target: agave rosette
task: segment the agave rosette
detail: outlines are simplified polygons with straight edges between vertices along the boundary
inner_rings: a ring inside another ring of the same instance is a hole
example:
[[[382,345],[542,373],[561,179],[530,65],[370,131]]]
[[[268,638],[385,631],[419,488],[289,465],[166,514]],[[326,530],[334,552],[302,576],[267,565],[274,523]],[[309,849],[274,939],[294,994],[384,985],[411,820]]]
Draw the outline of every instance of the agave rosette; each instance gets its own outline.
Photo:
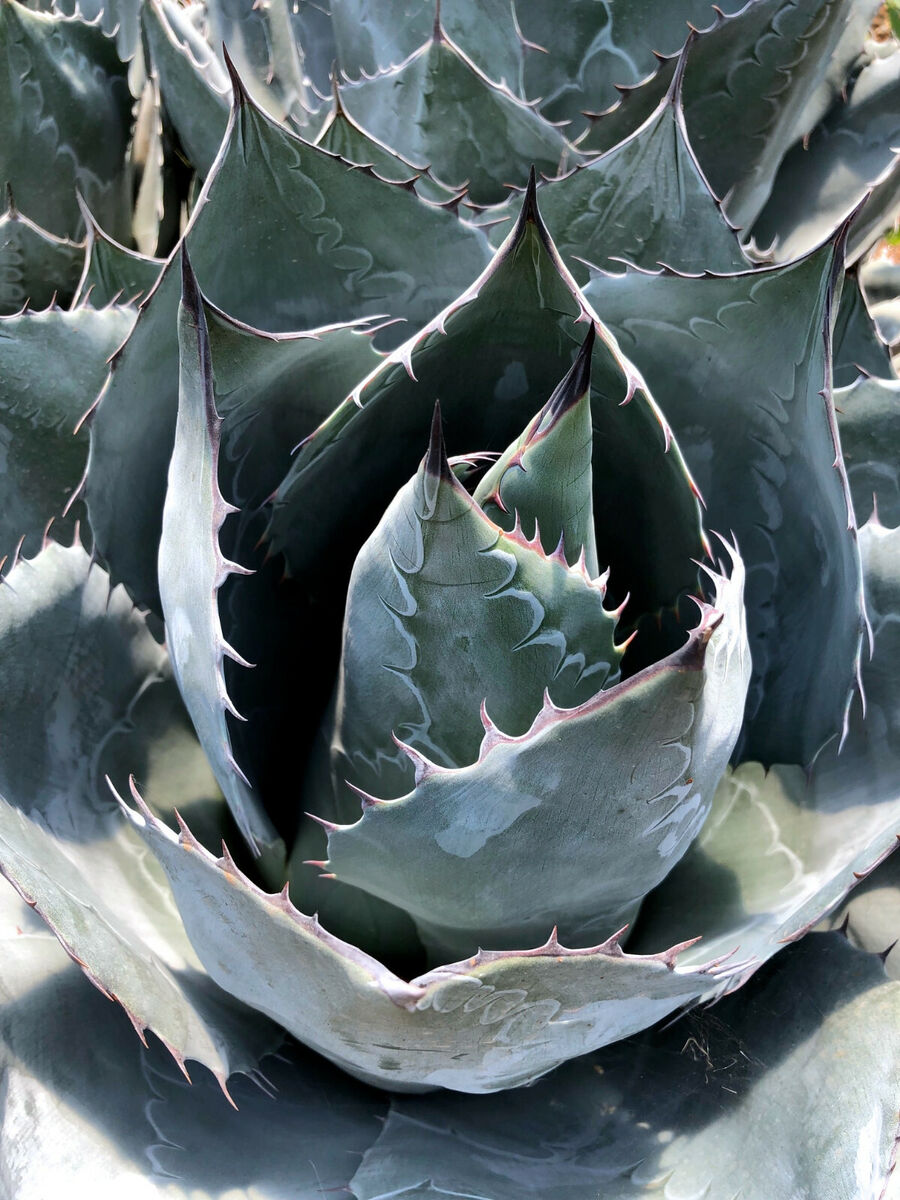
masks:
[[[760,0],[714,12],[698,0],[659,16],[656,57],[638,22],[578,0],[562,25],[529,0],[512,8],[334,0],[331,9],[148,4],[86,16],[35,13],[3,0],[0,29],[11,70],[0,82],[24,116],[2,165],[12,188],[1,234],[0,413],[10,453],[3,484],[0,695],[0,869],[93,983],[184,1064],[204,1063],[259,1132],[260,1162],[229,1152],[226,1131],[178,1116],[190,1099],[158,1053],[110,1039],[133,1104],[161,1101],[151,1178],[180,1175],[200,1195],[246,1184],[274,1197],[347,1184],[360,1199],[390,1194],[520,1195],[526,1175],[542,1195],[594,1195],[600,1172],[616,1197],[644,1185],[728,1195],[751,1129],[762,1129],[784,1180],[830,1198],[853,1176],[877,1193],[890,1170],[896,1057],[878,1058],[898,1003],[881,963],[830,936],[770,958],[823,920],[893,850],[900,827],[900,703],[895,674],[900,575],[890,266],[865,255],[897,211],[898,51],[862,43],[874,5]],[[21,1196],[40,1195],[82,1152],[120,1181],[127,1137],[111,1157],[95,1134],[119,1125],[99,1094],[35,1065],[43,979],[62,977],[56,950],[21,909],[5,908],[8,1120],[61,1091],[91,1118],[16,1177]],[[280,1144],[250,1084],[285,1031],[361,1081],[400,1093],[446,1088],[444,1097],[385,1100],[296,1047],[268,1065],[292,1145]],[[774,1135],[772,1112],[795,1087],[817,1092],[815,1120]],[[880,950],[885,921],[870,917],[884,866],[848,918],[856,940]],[[802,1148],[840,1112],[844,1125],[835,1161],[813,1170]],[[97,1006],[67,973],[58,1036]],[[490,1096],[590,1053],[515,1097],[515,1131]],[[849,1038],[856,1056],[825,1096],[815,1076]],[[725,1112],[709,1090],[722,1069],[749,1116]],[[661,1033],[653,1025],[713,998],[723,1019],[690,1016]],[[87,95],[55,63],[92,63]],[[63,157],[59,194],[41,194],[41,171]],[[323,1088],[341,1116],[326,1130],[314,1113]],[[15,310],[56,290],[68,306]],[[313,1177],[295,1152],[316,1139]],[[128,82],[142,97],[129,118]]]

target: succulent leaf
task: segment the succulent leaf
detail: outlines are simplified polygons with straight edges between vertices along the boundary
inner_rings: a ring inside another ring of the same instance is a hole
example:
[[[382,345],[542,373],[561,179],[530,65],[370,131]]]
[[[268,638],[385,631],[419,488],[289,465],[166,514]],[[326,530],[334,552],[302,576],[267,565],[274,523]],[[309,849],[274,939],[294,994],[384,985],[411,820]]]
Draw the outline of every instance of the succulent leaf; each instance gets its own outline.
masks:
[[[835,277],[841,266],[840,247],[828,242],[808,257],[783,266],[717,278],[685,278],[668,273],[597,276],[586,288],[587,297],[605,317],[666,408],[707,504],[710,527],[732,529],[747,565],[747,605],[754,673],[740,753],[741,757],[808,764],[841,723],[856,669],[862,627],[859,560],[846,480],[840,460],[830,386],[828,342]]]
[[[777,765],[766,772],[759,763],[745,763],[724,779],[714,799],[712,812],[697,842],[644,907],[635,945],[653,945],[695,925],[699,913],[704,913],[704,955],[737,949],[735,987],[788,940],[800,937],[845,896],[858,880],[895,849],[900,828],[900,790],[896,784],[900,740],[900,710],[896,666],[900,652],[900,531],[885,529],[872,521],[859,532],[865,570],[867,603],[874,636],[874,654],[870,662],[864,657],[861,669],[866,715],[857,701],[850,712],[846,737],[823,750],[808,773],[795,765]]]
[[[0,760],[0,868],[19,893],[33,906],[91,981],[107,996],[119,1000],[139,1034],[148,1027],[165,1043],[181,1066],[188,1057],[207,1065],[223,1084],[232,1070],[247,1070],[272,1043],[272,1031],[212,985],[191,949],[158,866],[118,813],[99,774],[99,749],[123,731],[141,692],[167,674],[166,657],[121,589],[111,590],[106,575],[77,543],[68,549],[51,542],[35,558],[19,561],[0,591],[0,694],[5,748]],[[130,743],[136,768],[154,753],[167,753],[167,733],[178,710],[172,706],[154,745],[148,737]]]
[[[353,168],[271,122],[240,92],[233,110],[227,144],[196,206],[186,235],[193,265],[206,295],[218,306],[241,320],[267,328],[309,330],[325,324],[392,309],[396,315],[420,322],[478,272],[488,254],[484,236],[404,190]],[[96,540],[115,578],[123,580],[133,596],[159,611],[155,558],[177,403],[177,363],[174,336],[179,290],[177,263],[171,262],[143,307],[132,336],[112,363],[109,380],[91,423],[91,448],[86,495]],[[244,214],[240,223],[232,222],[235,210]],[[341,243],[345,229],[353,243]]]
[[[34,223],[60,237],[77,237],[83,227],[75,190],[81,193],[105,229],[122,242],[129,238],[131,183],[125,164],[130,128],[131,102],[124,64],[119,60],[115,43],[98,25],[87,24],[79,18],[31,11],[15,0],[2,0],[0,7],[0,111],[15,115],[0,144],[0,180],[10,183],[18,204]]]
[[[592,472],[593,435],[590,402],[590,369],[596,329],[592,323],[572,367],[528,426],[485,473],[472,494],[491,521],[509,532],[518,525],[527,540],[537,537],[548,556],[558,550],[570,565],[583,555],[585,571],[592,580],[600,576],[595,537]]]
[[[451,770],[410,753],[417,766],[414,789],[398,799],[365,800],[360,820],[328,830],[328,871],[411,912],[426,945],[437,945],[441,954],[461,957],[479,946],[518,945],[536,941],[547,927],[558,925],[565,944],[587,945],[632,919],[639,903],[681,857],[700,830],[740,729],[750,669],[743,610],[743,566],[735,554],[731,580],[714,575],[716,610],[706,606],[686,645],[658,664],[576,706],[559,708],[549,699],[522,735],[487,721],[478,761]],[[434,740],[440,743],[442,727],[435,723]]]
[[[767,203],[752,227],[756,244],[770,248],[778,261],[790,260],[817,245],[854,207],[870,188],[897,159],[900,123],[900,49],[888,57],[875,59],[859,73],[846,100],[838,96],[832,109],[804,142],[793,147],[780,166]],[[896,198],[898,179],[894,178],[891,187]],[[883,225],[889,226],[893,216],[887,216]]]
[[[860,374],[885,378],[893,375],[889,352],[876,327],[861,289],[858,269],[845,273],[842,285],[840,299],[833,332],[833,384],[835,388],[845,388],[854,382]]]
[[[125,809],[167,874],[194,947],[212,977],[235,996],[278,1020],[288,1031],[359,1078],[398,1090],[422,1090],[437,1086],[473,1092],[491,1091],[531,1081],[562,1061],[644,1027],[715,986],[718,965],[712,962],[685,974],[675,962],[683,947],[639,958],[622,951],[615,936],[589,950],[571,951],[554,938],[532,951],[486,952],[405,983],[375,960],[325,931],[314,918],[298,912],[283,893],[263,893],[226,858],[216,860],[186,831],[179,837],[145,811],[138,813]]]
[[[45,308],[55,303],[68,304],[75,291],[85,251],[84,245],[49,233],[20,213],[16,208],[11,187],[7,187],[7,207],[0,217],[0,316],[13,315],[29,306],[35,309]]]
[[[344,782],[385,795],[400,795],[413,785],[412,750],[445,767],[460,767],[476,762],[485,732],[477,701],[507,733],[524,735],[541,709],[545,690],[557,704],[575,708],[617,678],[621,649],[614,640],[616,614],[604,608],[605,582],[592,582],[579,566],[570,567],[562,556],[546,554],[537,538],[528,542],[519,527],[507,534],[491,521],[456,479],[447,460],[436,410],[429,450],[414,478],[398,494],[358,557],[349,584],[331,766],[337,800],[326,815],[314,793],[309,802],[321,816],[358,811],[358,801],[344,788]],[[551,475],[542,481],[545,491],[555,490]],[[392,733],[406,745],[405,751],[391,742]]]
[[[223,499],[218,479],[221,422],[214,401],[208,333],[195,277],[182,251],[183,289],[179,317],[180,378],[178,415],[159,545],[159,589],[175,676],[201,742],[241,832],[251,849],[271,863],[276,875],[283,862],[284,848],[259,798],[233,754],[225,713],[241,718],[226,690],[223,662],[226,655],[242,665],[249,666],[223,636],[215,595],[229,575],[247,570],[225,558],[219,547],[219,532],[232,506]]]
[[[499,1200],[584,1200],[602,1186],[602,1200],[627,1200],[644,1193],[709,1200],[771,1200],[772,1194],[833,1200],[880,1193],[891,1177],[898,1069],[898,990],[874,955],[861,954],[836,934],[818,935],[784,953],[742,993],[673,1026],[644,1035],[567,1066],[531,1088],[497,1098],[394,1097],[378,1140],[366,1153],[350,1184],[357,1200],[386,1200],[390,1197],[475,1196]]]
[[[432,37],[399,66],[343,88],[340,97],[345,108],[376,137],[412,161],[427,162],[441,181],[455,187],[467,185],[471,202],[481,205],[497,203],[505,199],[508,184],[525,185],[528,163],[543,171],[556,171],[565,145],[562,134],[506,88],[491,82],[437,24]]]
[[[753,0],[696,42],[683,87],[687,126],[694,149],[716,194],[725,197],[725,209],[732,223],[749,230],[767,201],[782,157],[807,131],[797,124],[828,74],[831,56],[844,34],[850,6],[842,0]]]
[[[597,319],[561,262],[535,205],[533,184],[526,195],[519,221],[489,266],[462,296],[365,379],[300,450],[276,497],[270,532],[273,550],[283,551],[294,576],[318,569],[327,551],[342,594],[354,555],[375,524],[370,512],[382,512],[414,470],[426,440],[435,398],[440,398],[450,450],[504,449],[571,366],[580,338],[576,321]],[[595,431],[594,501],[598,559],[611,568],[613,585],[629,591],[637,614],[671,604],[680,591],[696,583],[691,559],[705,552],[695,491],[661,414],[603,326],[598,326],[592,361],[592,414]],[[369,455],[370,438],[390,421],[391,441],[381,440],[377,461]],[[330,532],[339,521],[345,541],[337,548]],[[623,486],[641,502],[622,507]],[[640,512],[640,534],[632,523]]]
[[[332,0],[331,7],[339,64],[344,74],[353,78],[372,74],[400,64],[421,47],[435,27],[436,0],[380,0],[376,6],[369,0]],[[446,32],[491,79],[505,83],[518,95],[521,70],[522,46],[513,7],[503,0],[441,0],[440,19]]]
[[[299,130],[309,122],[308,90],[304,80],[303,55],[292,31],[289,0],[269,0],[263,5],[250,0],[206,0],[207,40],[218,52],[224,44],[241,77],[254,99],[278,120],[290,119],[292,125]]]
[[[0,318],[0,442],[3,446],[5,469],[0,477],[0,558],[13,559],[24,537],[23,549],[29,554],[36,553],[49,522],[55,518],[55,536],[68,535],[82,510],[80,504],[63,520],[62,514],[72,503],[83,478],[87,454],[87,433],[76,430],[84,414],[85,398],[100,387],[106,373],[106,361],[128,334],[136,314],[128,307],[109,307],[101,311],[82,308],[68,313],[55,308]]]
[[[712,193],[688,140],[681,100],[682,79],[694,36],[688,39],[664,97],[634,133],[601,156],[542,189],[540,196],[543,216],[554,233],[556,245],[575,276],[583,284],[589,276],[584,260],[603,267],[612,259],[623,258],[636,265],[650,268],[663,264],[687,272],[708,271],[725,272],[747,268],[748,260],[718,200]]]
[[[370,167],[381,178],[390,182],[406,184],[413,180],[416,193],[424,199],[448,206],[456,205],[461,196],[461,191],[447,186],[434,177],[426,166],[412,164],[364,130],[346,111],[341,100],[339,89],[335,82],[333,107],[314,141],[316,145],[354,165]]]
[[[631,0],[623,5],[617,0],[569,0],[565,21],[561,21],[557,11],[538,0],[516,0],[516,13],[520,29],[527,42],[524,65],[524,94],[541,98],[541,109],[550,120],[570,121],[573,135],[583,128],[585,110],[597,111],[615,103],[618,87],[636,85],[657,66],[656,54],[678,54],[692,26],[703,28],[716,20],[716,12],[709,0],[673,0],[662,7],[651,0]],[[730,12],[741,6],[740,0],[729,0],[721,7]]]
[[[860,268],[859,275],[871,316],[875,323],[879,335],[889,346],[896,347],[900,342],[900,304],[898,300],[900,293],[900,263],[887,258],[870,256]],[[895,376],[896,372],[890,367],[880,374]]]
[[[175,127],[184,152],[201,176],[205,177],[210,171],[228,124],[228,76],[213,52],[181,7],[169,0],[149,0],[141,6],[142,31],[147,43],[150,62],[157,77],[164,111]]]
[[[73,306],[84,304],[96,309],[118,302],[136,304],[152,291],[165,265],[163,261],[130,250],[105,234],[93,218],[86,206],[82,206],[87,233],[84,263]]]
[[[900,379],[861,378],[848,387],[836,392],[835,398],[842,449],[858,523],[863,524],[877,505],[878,518],[891,528],[900,523],[900,471],[898,467],[897,432],[900,427]]]

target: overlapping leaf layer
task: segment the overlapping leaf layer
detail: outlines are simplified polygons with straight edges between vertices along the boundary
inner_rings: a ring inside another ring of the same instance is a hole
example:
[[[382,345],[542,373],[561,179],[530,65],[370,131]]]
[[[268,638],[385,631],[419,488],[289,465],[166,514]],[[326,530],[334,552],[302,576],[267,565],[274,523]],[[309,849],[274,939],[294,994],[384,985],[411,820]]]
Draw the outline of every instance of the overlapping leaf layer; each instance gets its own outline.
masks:
[[[100,1197],[353,1196],[618,1197],[890,1197],[897,1132],[896,869],[890,855],[900,834],[900,382],[897,378],[900,46],[872,0],[670,0],[514,0],[108,0],[0,3],[0,460],[0,870],[13,886],[1,898],[0,1175],[25,1200],[84,1185]]]

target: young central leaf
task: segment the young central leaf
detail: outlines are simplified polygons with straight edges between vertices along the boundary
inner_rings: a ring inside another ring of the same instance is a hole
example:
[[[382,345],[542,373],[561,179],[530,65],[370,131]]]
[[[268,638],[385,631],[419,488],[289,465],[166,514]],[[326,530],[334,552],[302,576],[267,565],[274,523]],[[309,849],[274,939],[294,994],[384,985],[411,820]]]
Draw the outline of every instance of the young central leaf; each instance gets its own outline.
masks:
[[[594,527],[591,461],[593,437],[590,403],[590,366],[596,331],[592,323],[575,363],[545,405],[524,431],[484,476],[473,495],[492,521],[509,532],[518,522],[528,537],[538,537],[548,555],[559,547],[568,562],[574,562],[583,552],[585,569],[592,579],[599,575]],[[547,480],[554,480],[554,486],[548,487]]]
[[[558,705],[573,706],[588,700],[617,675],[620,652],[613,640],[616,614],[604,610],[605,580],[591,581],[580,567],[569,568],[562,555],[546,556],[537,537],[529,543],[518,526],[509,534],[490,521],[457,480],[446,457],[437,409],[429,449],[414,479],[402,489],[358,557],[351,581],[345,621],[343,654],[337,694],[331,780],[337,797],[345,794],[352,810],[357,804],[342,783],[401,794],[413,781],[409,760],[392,741],[392,734],[443,767],[474,763],[485,733],[479,705],[507,731],[524,734],[541,708],[545,687]],[[559,482],[549,474],[542,485],[551,491]]]

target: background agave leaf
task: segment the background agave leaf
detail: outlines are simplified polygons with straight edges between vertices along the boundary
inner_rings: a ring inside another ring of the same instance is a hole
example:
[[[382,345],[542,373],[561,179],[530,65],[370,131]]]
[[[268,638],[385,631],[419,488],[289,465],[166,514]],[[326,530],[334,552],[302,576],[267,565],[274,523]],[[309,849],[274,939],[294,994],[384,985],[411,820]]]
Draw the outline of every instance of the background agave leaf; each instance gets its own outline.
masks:
[[[378,176],[387,181],[406,184],[412,179],[418,195],[439,204],[455,206],[463,193],[444,184],[433,176],[426,165],[414,165],[373,137],[346,112],[341,99],[340,90],[335,82],[333,86],[333,106],[315,140],[316,145],[352,164],[371,167]]]
[[[858,270],[846,272],[842,283],[841,294],[833,332],[833,387],[845,388],[854,382],[860,373],[884,378],[893,375],[889,352],[873,321],[860,287]],[[836,399],[836,409],[841,409]]]
[[[22,212],[41,227],[61,237],[77,237],[83,225],[75,193],[79,190],[103,227],[121,242],[130,238],[130,178],[125,165],[130,130],[131,102],[125,67],[118,57],[115,43],[96,25],[59,15],[32,12],[14,0],[4,0],[0,9],[0,111],[16,115],[0,144],[0,180],[10,183]]]
[[[860,277],[871,313],[879,333],[886,343],[896,349],[900,340],[900,263],[891,258],[870,256],[860,269]],[[896,375],[896,371],[891,369],[881,374]]]
[[[415,787],[397,800],[363,797],[363,815],[355,824],[328,828],[328,871],[411,912],[426,946],[447,957],[462,957],[479,947],[529,945],[557,924],[566,945],[588,945],[633,919],[639,902],[685,852],[700,830],[740,729],[750,669],[742,602],[743,569],[736,556],[731,581],[715,576],[715,609],[706,608],[685,646],[657,664],[577,706],[558,709],[548,700],[530,728],[518,738],[488,722],[477,762],[454,769],[443,768],[414,753]]]
[[[84,245],[49,233],[17,211],[11,187],[7,185],[6,210],[0,217],[0,316],[16,314],[29,305],[36,309],[46,307],[55,302],[68,305],[75,291],[85,250]]]
[[[900,530],[888,530],[871,521],[859,534],[866,572],[867,601],[874,634],[873,660],[862,659],[862,683],[866,698],[865,719],[858,701],[851,711],[848,733],[841,750],[834,742],[819,755],[808,774],[796,766],[777,765],[766,772],[759,763],[745,763],[722,781],[703,832],[683,860],[644,906],[634,946],[655,945],[704,919],[703,955],[736,949],[749,970],[778,951],[785,940],[799,937],[839,902],[861,877],[894,849],[900,829],[900,800],[897,787],[898,711],[897,663],[900,597]]]
[[[529,164],[542,171],[556,171],[566,143],[559,131],[505,88],[492,83],[446,35],[438,23],[433,36],[398,67],[342,89],[342,103],[366,129],[408,159],[428,163],[442,181],[452,186],[468,185],[468,194],[475,205],[502,202],[509,184],[525,185]]]
[[[185,153],[199,174],[204,177],[209,173],[227,127],[229,110],[228,95],[229,83],[227,73],[183,9],[167,0],[148,0],[141,7],[141,23],[153,72],[158,78],[162,103],[168,119],[172,122]]]
[[[682,75],[689,60],[689,38],[664,97],[634,133],[601,156],[541,190],[542,211],[562,255],[578,281],[584,283],[589,275],[584,260],[603,267],[612,259],[624,258],[638,266],[653,267],[661,263],[687,272],[739,270],[749,265],[734,231],[709,187],[688,140],[681,100]]]
[[[265,1076],[232,1079],[230,1086],[238,1111],[229,1108],[212,1076],[197,1071],[191,1087],[159,1044],[143,1050],[126,1018],[86,982],[49,933],[42,930],[26,906],[4,885],[0,926],[4,966],[0,992],[0,1071],[4,1084],[4,1138],[0,1146],[0,1171],[20,1200],[42,1200],[57,1190],[89,1188],[97,1200],[114,1200],[126,1191],[137,1200],[223,1200],[241,1186],[268,1200],[318,1200],[322,1188],[345,1186],[364,1152],[376,1138],[387,1101],[315,1056],[294,1049],[265,1061]]]
[[[291,21],[289,0],[270,0],[264,5],[247,0],[206,0],[207,39],[219,55],[224,44],[251,95],[278,120],[289,118],[298,129],[307,124],[309,117],[302,48],[295,39]]]
[[[332,0],[331,8],[339,65],[345,75],[356,78],[398,65],[421,47],[433,31],[436,13],[436,0],[380,0],[376,5],[369,0]],[[522,45],[516,26],[515,9],[505,0],[441,0],[440,19],[447,33],[492,80],[503,81],[515,92],[519,91]]]
[[[268,329],[311,329],[332,321],[391,311],[418,323],[468,283],[489,254],[484,234],[463,226],[455,217],[306,143],[266,118],[239,89],[227,143],[194,211],[186,239],[200,284],[213,302],[235,316]],[[116,579],[124,580],[132,594],[158,611],[155,553],[158,544],[167,466],[174,436],[177,395],[175,324],[180,287],[177,264],[170,263],[143,307],[132,337],[111,365],[110,378],[91,424],[91,451],[86,495],[96,540]],[[341,243],[345,230],[353,244]]]
[[[297,0],[288,7],[295,38],[302,50],[304,69],[315,90],[322,96],[327,95],[331,72],[338,59],[330,0]]]
[[[768,201],[753,226],[753,237],[759,246],[774,246],[774,256],[780,261],[791,259],[817,245],[848,213],[869,189],[895,161],[900,151],[900,49],[889,56],[871,61],[857,76],[846,100],[838,97],[833,108],[805,141],[794,146],[780,166]],[[886,214],[885,225],[889,225],[893,216]],[[893,189],[896,196],[897,182],[893,179]]]
[[[79,503],[65,520],[59,518],[76,493],[83,477],[87,455],[87,433],[74,434],[83,414],[85,397],[101,385],[106,371],[106,360],[127,336],[137,314],[131,307],[115,306],[98,311],[84,307],[68,313],[55,308],[0,318],[0,354],[4,368],[0,372],[0,440],[5,468],[0,479],[0,558],[13,557],[23,536],[25,553],[35,554],[48,523],[56,517],[55,536],[70,535],[76,518],[84,513]]]
[[[868,875],[851,894],[847,901],[829,917],[827,923],[829,927],[842,930],[853,944],[881,957],[889,978],[897,980],[900,969],[900,954],[896,953],[897,931],[900,926],[900,856],[892,854],[887,860]]]
[[[753,0],[729,20],[720,21],[710,33],[697,39],[685,79],[684,96],[688,131],[698,157],[716,194],[725,197],[727,215],[737,225],[749,230],[762,209],[772,189],[775,174],[785,153],[810,130],[802,127],[801,120],[810,115],[809,104],[828,77],[832,55],[839,46],[854,5],[843,0]]]
[[[141,692],[166,677],[166,657],[121,589],[110,591],[107,577],[78,544],[66,549],[50,542],[35,559],[19,561],[0,590],[0,626],[4,751],[0,760],[0,870],[49,925],[64,947],[107,998],[117,998],[139,1033],[148,1027],[166,1044],[179,1064],[192,1057],[210,1068],[223,1085],[231,1071],[249,1069],[274,1042],[272,1029],[213,986],[190,947],[159,869],[117,811],[102,781],[105,748],[125,732]],[[171,693],[154,724],[154,737],[129,738],[131,765],[141,773],[177,743],[182,764],[185,759],[178,706]]]
[[[118,56],[127,65],[139,50],[141,0],[48,0],[28,6],[32,8],[79,17],[85,21],[98,24],[107,35],[115,40]]]
[[[523,37],[540,49],[527,48],[524,65],[524,87],[526,96],[541,98],[541,109],[551,120],[569,120],[573,136],[584,127],[583,110],[599,111],[612,105],[617,99],[616,85],[635,85],[657,66],[654,52],[670,54],[679,52],[692,24],[703,29],[716,19],[713,6],[705,0],[677,0],[662,7],[649,0],[629,0],[624,4],[607,0],[577,0],[567,5],[565,21],[540,0],[517,0],[515,9]],[[729,12],[741,7],[740,0],[730,0],[722,7]]]
[[[618,276],[597,275],[585,292],[639,366],[674,426],[707,504],[710,528],[733,530],[747,565],[747,606],[754,674],[740,749],[741,757],[807,764],[840,725],[856,667],[861,631],[860,569],[848,489],[837,452],[828,349],[834,284],[841,268],[841,247],[828,242],[808,257],[783,267],[714,278],[687,278],[664,272],[654,275],[630,271]]]
[[[900,415],[900,380],[862,379],[835,393],[843,455],[851,488],[858,521],[867,520],[876,504],[880,518],[890,527],[900,523],[900,477],[895,443]]]
[[[119,301],[136,304],[152,291],[165,264],[163,259],[156,259],[130,250],[107,236],[95,221],[87,208],[82,206],[87,233],[83,267],[72,307],[84,304],[96,309]],[[82,397],[89,396],[93,388],[82,391]]]
[[[303,447],[277,493],[270,530],[272,548],[285,553],[291,572],[301,579],[313,569],[323,590],[322,565],[328,558],[336,592],[343,596],[354,555],[395,493],[413,473],[426,441],[435,398],[440,398],[450,450],[468,452],[476,448],[503,450],[519,433],[571,365],[580,339],[576,320],[595,317],[561,262],[535,206],[533,184],[526,194],[519,221],[487,270],[451,305],[365,379]],[[691,558],[704,553],[696,498],[679,453],[658,410],[604,328],[599,326],[592,361],[592,412],[597,436],[594,494],[598,560],[610,567],[619,598],[629,591],[636,614],[669,604],[695,581]],[[642,501],[622,508],[623,486]],[[369,453],[374,438],[381,449],[376,460]],[[383,437],[384,421],[390,420],[391,438]],[[342,542],[336,545],[333,530],[340,527]]]

